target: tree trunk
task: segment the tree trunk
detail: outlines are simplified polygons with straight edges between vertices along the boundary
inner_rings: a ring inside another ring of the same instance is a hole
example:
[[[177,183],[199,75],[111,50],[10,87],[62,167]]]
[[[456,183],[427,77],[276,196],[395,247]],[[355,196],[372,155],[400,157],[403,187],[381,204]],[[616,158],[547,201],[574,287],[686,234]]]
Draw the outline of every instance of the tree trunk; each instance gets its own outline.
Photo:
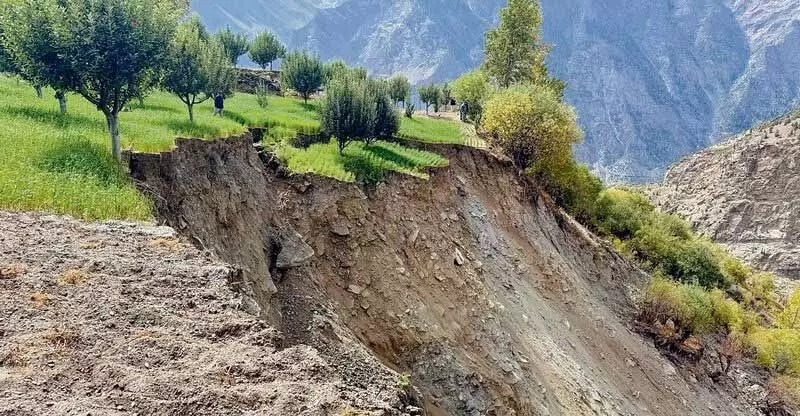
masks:
[[[193,109],[193,104],[187,104],[189,114],[189,118],[190,122],[194,122]]]
[[[37,97],[41,99],[43,96],[42,86],[40,85],[34,85],[34,88],[36,92],[37,96]]]
[[[112,112],[106,112],[107,125],[108,129],[111,139],[112,145],[112,153],[117,161],[121,161],[121,147],[119,130],[119,126],[118,113]]]
[[[64,115],[65,114],[67,113],[67,108],[66,95],[62,92],[58,92],[60,93],[57,93],[56,97],[59,103],[60,114]]]
[[[270,71],[274,71],[273,68],[273,63],[271,60],[270,65]]]
[[[137,97],[138,99],[139,104],[140,108],[143,108],[144,106],[144,99],[141,95]]]

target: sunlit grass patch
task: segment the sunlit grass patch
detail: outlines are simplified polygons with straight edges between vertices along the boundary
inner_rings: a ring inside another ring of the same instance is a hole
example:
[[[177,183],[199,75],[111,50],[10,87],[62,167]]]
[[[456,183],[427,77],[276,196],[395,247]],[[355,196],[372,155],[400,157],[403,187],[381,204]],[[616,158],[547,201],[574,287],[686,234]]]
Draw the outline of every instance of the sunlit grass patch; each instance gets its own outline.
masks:
[[[420,116],[416,116],[413,118],[402,117],[399,134],[403,138],[427,143],[438,144],[466,144],[466,140],[463,134],[458,122],[446,119],[437,119]]]
[[[422,178],[428,178],[427,169],[435,167],[443,167],[448,165],[448,161],[440,155],[430,152],[405,147],[397,144],[380,141],[368,146],[361,142],[354,142],[347,146],[343,155],[339,154],[335,139],[327,143],[314,144],[305,149],[298,149],[285,144],[277,147],[278,155],[287,165],[290,170],[301,173],[312,173],[333,178],[347,182],[361,181],[366,182],[373,182],[381,179],[386,172],[393,171]]]

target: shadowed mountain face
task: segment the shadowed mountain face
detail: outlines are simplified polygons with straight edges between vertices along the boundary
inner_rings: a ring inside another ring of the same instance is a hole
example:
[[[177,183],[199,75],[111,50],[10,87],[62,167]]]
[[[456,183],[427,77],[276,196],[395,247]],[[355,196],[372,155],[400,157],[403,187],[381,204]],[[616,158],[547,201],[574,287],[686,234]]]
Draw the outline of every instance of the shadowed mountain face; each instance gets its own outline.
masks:
[[[605,178],[640,182],[658,179],[669,164],[727,134],[782,113],[798,102],[800,83],[800,7],[796,0],[577,0],[543,0],[545,38],[555,46],[549,62],[553,72],[568,82],[567,100],[578,109],[587,139],[577,149],[577,155]],[[324,58],[339,58],[368,68],[377,76],[402,72],[415,82],[451,79],[481,63],[483,33],[495,23],[498,10],[506,0],[248,0],[233,2],[214,0],[196,0],[191,3],[213,29],[227,24],[250,33],[267,27],[277,32],[289,46],[312,49]]]

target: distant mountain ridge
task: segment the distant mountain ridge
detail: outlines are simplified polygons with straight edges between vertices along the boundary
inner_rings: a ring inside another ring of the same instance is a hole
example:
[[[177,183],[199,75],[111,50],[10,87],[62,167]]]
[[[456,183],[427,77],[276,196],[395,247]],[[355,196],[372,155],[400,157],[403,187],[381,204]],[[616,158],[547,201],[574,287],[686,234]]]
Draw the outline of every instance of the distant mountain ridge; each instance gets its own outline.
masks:
[[[607,179],[640,182],[658,180],[670,163],[713,143],[716,139],[783,113],[800,102],[800,9],[798,0],[573,0],[543,0],[545,38],[555,46],[550,59],[551,72],[568,82],[567,100],[577,108],[587,139],[576,150],[578,157]],[[326,59],[339,58],[368,68],[373,74],[383,76],[402,72],[416,82],[449,80],[481,63],[484,31],[495,24],[498,10],[507,2],[503,0],[247,0],[223,3],[219,0],[193,0],[192,5],[212,29],[227,25],[252,33],[269,27],[292,47],[312,49]]]

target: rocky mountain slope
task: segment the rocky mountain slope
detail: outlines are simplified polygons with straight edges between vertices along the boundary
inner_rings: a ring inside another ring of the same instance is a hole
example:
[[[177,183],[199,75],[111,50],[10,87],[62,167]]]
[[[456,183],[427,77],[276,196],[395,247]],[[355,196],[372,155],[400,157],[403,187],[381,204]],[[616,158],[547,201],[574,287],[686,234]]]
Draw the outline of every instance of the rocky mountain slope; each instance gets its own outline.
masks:
[[[710,375],[719,372],[720,361],[711,350],[700,361],[677,365],[668,360],[648,341],[628,328],[634,313],[633,296],[648,279],[553,205],[507,162],[478,149],[441,146],[433,149],[450,159],[450,167],[432,171],[430,181],[399,175],[372,189],[312,176],[289,175],[267,154],[257,155],[248,136],[238,140],[217,141],[179,140],[175,151],[160,155],[132,155],[131,173],[144,191],[155,196],[159,217],[188,239],[243,268],[243,278],[236,288],[245,294],[245,307],[279,327],[287,347],[306,345],[319,350],[334,363],[350,358],[328,347],[342,344],[337,326],[353,332],[360,344],[391,369],[407,374],[419,390],[426,415],[715,415],[757,415],[764,399],[763,376],[737,364],[731,374],[713,381]]]
[[[800,113],[793,113],[752,129],[708,149],[686,158],[668,170],[663,183],[651,191],[654,200],[662,209],[679,213],[689,219],[702,233],[729,246],[736,255],[763,269],[794,279],[800,279]]]
[[[800,98],[800,84],[795,70],[800,64],[800,5],[794,0],[696,0],[643,2],[627,0],[543,0],[545,38],[555,46],[550,62],[553,72],[568,82],[567,99],[577,108],[588,137],[578,148],[578,155],[606,178],[642,182],[658,180],[668,165],[726,135],[786,112]],[[416,82],[450,79],[482,62],[483,32],[495,23],[498,9],[505,4],[505,0],[330,0],[253,0],[232,2],[193,0],[193,6],[213,28],[226,24],[251,32],[267,27],[277,31],[293,47],[310,48],[325,58],[342,58],[353,64],[365,65],[377,76],[403,72]]]

